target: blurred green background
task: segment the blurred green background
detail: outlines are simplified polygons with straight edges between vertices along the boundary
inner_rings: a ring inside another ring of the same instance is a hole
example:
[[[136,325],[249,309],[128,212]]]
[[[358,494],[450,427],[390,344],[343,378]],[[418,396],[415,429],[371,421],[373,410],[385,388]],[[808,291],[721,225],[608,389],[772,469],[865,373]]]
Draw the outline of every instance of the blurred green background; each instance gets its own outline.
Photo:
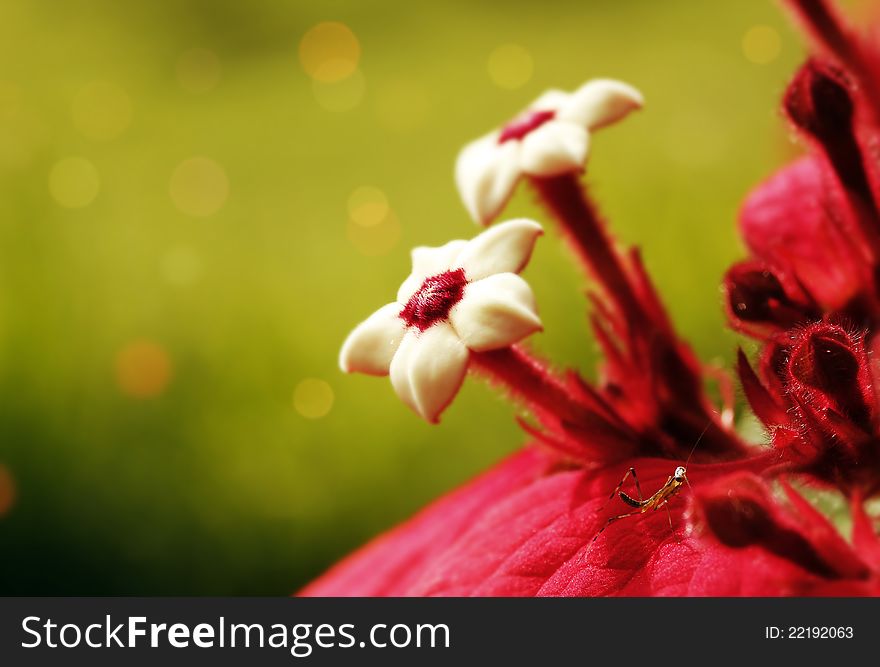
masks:
[[[672,1],[544,2],[146,2],[3,0],[0,17],[0,594],[285,594],[295,590],[343,554],[522,445],[511,407],[479,382],[470,381],[437,428],[421,422],[397,400],[387,380],[340,374],[335,363],[339,346],[350,327],[391,298],[408,270],[409,247],[475,235],[452,184],[452,166],[460,146],[510,117],[547,87],[573,88],[592,76],[612,76],[633,83],[645,93],[647,109],[595,136],[589,174],[590,187],[622,240],[639,244],[680,328],[704,359],[729,361],[737,340],[724,330],[717,285],[725,266],[743,253],[734,228],[737,206],[748,189],[793,151],[777,109],[778,95],[805,50],[778,7],[762,0],[722,3]],[[592,376],[596,350],[586,325],[582,281],[553,231],[541,240],[526,274],[537,294],[547,331],[533,339],[539,350]],[[541,216],[522,188],[506,214]]]

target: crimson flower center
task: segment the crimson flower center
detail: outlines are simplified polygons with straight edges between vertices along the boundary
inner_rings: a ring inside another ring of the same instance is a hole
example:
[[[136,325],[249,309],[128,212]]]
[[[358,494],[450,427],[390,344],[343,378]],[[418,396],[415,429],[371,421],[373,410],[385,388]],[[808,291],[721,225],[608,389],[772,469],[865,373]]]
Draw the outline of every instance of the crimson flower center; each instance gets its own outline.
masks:
[[[499,144],[512,140],[520,140],[536,129],[555,117],[556,111],[545,110],[543,111],[537,110],[524,112],[506,125],[502,130],[498,140]]]
[[[416,292],[412,295],[399,313],[399,317],[405,322],[408,327],[414,327],[421,331],[425,331],[437,322],[447,320],[450,310],[462,299],[467,281],[464,270],[460,268],[426,278]]]

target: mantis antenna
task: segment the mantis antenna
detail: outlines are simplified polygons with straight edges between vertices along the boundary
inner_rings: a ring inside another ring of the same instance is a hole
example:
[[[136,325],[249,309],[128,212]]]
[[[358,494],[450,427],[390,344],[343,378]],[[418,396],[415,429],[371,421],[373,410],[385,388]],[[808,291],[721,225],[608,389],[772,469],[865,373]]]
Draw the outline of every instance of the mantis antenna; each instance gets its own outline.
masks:
[[[684,466],[686,469],[693,454],[696,448],[711,425],[712,421],[710,420],[704,428],[692,448],[688,456]],[[684,478],[692,494],[693,494],[693,490],[686,475]]]
[[[704,428],[692,448],[687,458],[685,464],[686,468],[688,464],[692,455],[712,423],[711,419]]]

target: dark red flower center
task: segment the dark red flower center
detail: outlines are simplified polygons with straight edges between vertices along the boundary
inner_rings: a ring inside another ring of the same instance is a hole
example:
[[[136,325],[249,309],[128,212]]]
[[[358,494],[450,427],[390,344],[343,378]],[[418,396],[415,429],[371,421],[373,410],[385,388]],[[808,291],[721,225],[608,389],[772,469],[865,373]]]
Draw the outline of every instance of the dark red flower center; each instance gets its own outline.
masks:
[[[555,117],[556,111],[544,110],[546,111],[527,111],[520,115],[503,127],[497,143],[500,144],[510,140],[520,140],[533,131]]]
[[[448,319],[450,310],[462,299],[467,281],[464,270],[459,268],[426,278],[420,287],[409,299],[399,314],[408,327],[414,327],[423,332],[437,322]]]

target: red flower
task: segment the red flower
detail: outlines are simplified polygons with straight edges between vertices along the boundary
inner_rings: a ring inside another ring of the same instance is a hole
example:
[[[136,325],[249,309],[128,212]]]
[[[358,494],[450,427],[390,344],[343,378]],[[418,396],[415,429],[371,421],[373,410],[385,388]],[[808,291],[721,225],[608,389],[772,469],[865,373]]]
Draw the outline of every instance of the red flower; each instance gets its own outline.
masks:
[[[880,492],[880,306],[880,178],[876,148],[880,133],[880,59],[869,45],[847,30],[823,1],[790,0],[823,54],[802,66],[785,95],[784,111],[814,151],[762,184],[743,205],[740,227],[752,256],[730,268],[724,282],[730,324],[762,345],[754,368],[740,351],[737,370],[747,400],[770,435],[770,447],[747,445],[732,430],[732,388],[724,376],[710,375],[674,330],[636,252],[618,248],[574,172],[527,177],[594,282],[592,325],[605,357],[600,381],[593,387],[572,371],[562,378],[518,347],[471,354],[469,366],[490,376],[527,406],[536,420],[520,422],[535,439],[531,445],[341,562],[301,592],[308,595],[880,595],[880,538],[862,503]],[[850,503],[854,529],[851,543],[789,483],[838,489]],[[724,404],[719,412],[704,390],[707,379],[717,380]],[[784,489],[785,502],[773,495],[774,484]],[[618,486],[630,468],[629,485]]]
[[[836,487],[851,497],[867,497],[880,490],[880,396],[875,392],[877,329],[880,324],[880,200],[875,186],[880,180],[880,169],[875,148],[880,116],[877,57],[871,47],[841,26],[823,2],[791,2],[830,60],[811,59],[800,69],[785,94],[784,107],[793,124],[812,147],[813,154],[782,170],[748,198],[741,214],[741,228],[754,258],[731,268],[725,280],[732,326],[765,342],[755,373],[742,355],[739,364],[740,377],[752,407],[773,435],[773,444],[790,467]],[[763,269],[762,280],[749,267]]]

